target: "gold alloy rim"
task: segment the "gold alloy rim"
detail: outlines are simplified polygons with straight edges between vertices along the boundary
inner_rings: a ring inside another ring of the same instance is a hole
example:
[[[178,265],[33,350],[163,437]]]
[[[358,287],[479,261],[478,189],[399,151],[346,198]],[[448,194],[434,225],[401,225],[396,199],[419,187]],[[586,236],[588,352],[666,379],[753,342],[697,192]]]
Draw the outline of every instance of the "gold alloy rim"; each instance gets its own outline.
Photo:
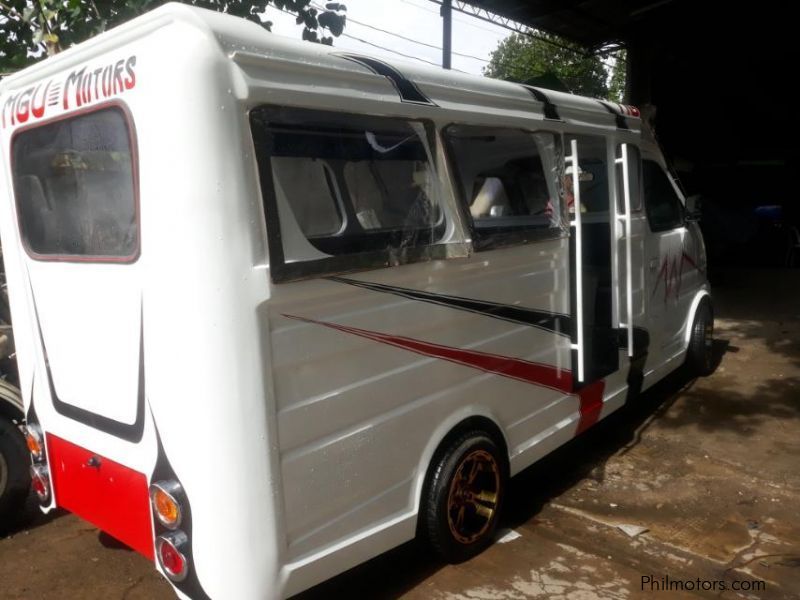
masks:
[[[471,544],[480,538],[491,526],[497,509],[500,491],[500,470],[494,455],[484,450],[474,450],[465,456],[460,463],[453,477],[450,487],[447,504],[448,525],[452,534],[457,541],[463,544]]]

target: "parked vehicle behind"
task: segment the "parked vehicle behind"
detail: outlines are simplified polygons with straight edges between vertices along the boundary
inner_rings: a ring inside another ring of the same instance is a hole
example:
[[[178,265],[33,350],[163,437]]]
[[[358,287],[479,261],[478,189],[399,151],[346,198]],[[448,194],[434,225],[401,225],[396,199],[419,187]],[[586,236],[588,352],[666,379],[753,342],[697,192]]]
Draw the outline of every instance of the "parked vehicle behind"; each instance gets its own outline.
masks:
[[[22,397],[16,384],[18,384],[13,337],[5,276],[2,259],[2,247],[0,247],[0,532],[18,516],[27,498],[30,486],[30,477],[29,473],[30,459],[24,438],[20,429],[24,417]]]

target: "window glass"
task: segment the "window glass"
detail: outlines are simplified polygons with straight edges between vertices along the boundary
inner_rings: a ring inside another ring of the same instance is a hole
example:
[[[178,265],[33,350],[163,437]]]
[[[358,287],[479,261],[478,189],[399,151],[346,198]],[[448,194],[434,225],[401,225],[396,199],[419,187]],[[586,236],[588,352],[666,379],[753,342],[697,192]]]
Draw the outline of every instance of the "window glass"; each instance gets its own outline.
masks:
[[[554,175],[561,149],[552,133],[528,133],[520,130],[454,125],[444,131],[461,192],[474,226],[475,242],[478,248],[490,246],[504,238],[526,240],[525,232],[560,229],[562,220]]]
[[[359,223],[366,230],[386,228],[394,229],[408,227],[415,229],[424,228],[429,224],[432,215],[426,211],[436,210],[431,201],[432,173],[426,161],[416,160],[382,160],[378,161],[354,161],[345,163],[344,176]]]
[[[313,237],[334,235],[341,230],[344,222],[340,207],[341,203],[332,170],[325,161],[313,158],[291,157],[273,157],[271,161],[273,175],[276,187],[280,188],[283,194],[293,199],[292,210],[303,233],[309,238]]]
[[[664,170],[656,162],[645,160],[643,164],[643,183],[645,208],[650,227],[653,232],[665,231],[681,226],[683,222],[683,210],[681,202]]]
[[[642,196],[641,185],[641,162],[639,148],[631,144],[627,144],[628,171],[630,180],[630,184],[629,188],[631,212],[641,211],[641,200]],[[623,180],[624,172],[621,164],[617,164],[617,188],[618,208],[619,214],[624,214],[624,193]],[[622,158],[622,145],[617,145],[617,158]]]
[[[567,148],[571,147],[571,140],[578,140],[578,180],[580,188],[581,214],[588,213],[595,216],[595,220],[607,220],[609,209],[609,196],[606,139],[601,137],[583,136],[567,136],[566,140]],[[562,181],[568,209],[571,214],[576,210],[575,203],[575,195],[573,189],[573,166],[567,165]]]
[[[117,108],[109,108],[44,125],[22,132],[14,138],[12,150],[14,186],[23,240],[32,252],[44,258],[51,256],[71,256],[101,259],[131,258],[138,252],[138,229],[130,135],[124,114]]]
[[[439,201],[437,178],[432,165],[425,129],[421,124],[396,119],[273,107],[260,107],[250,112],[258,162],[263,176],[264,166],[269,164],[273,182],[262,181],[262,186],[273,186],[264,193],[275,193],[278,207],[288,206],[292,214],[279,214],[280,219],[294,219],[306,240],[318,251],[326,255],[341,255],[416,247],[434,243],[442,237],[445,228]],[[287,262],[298,258],[292,254],[292,240],[283,239]]]

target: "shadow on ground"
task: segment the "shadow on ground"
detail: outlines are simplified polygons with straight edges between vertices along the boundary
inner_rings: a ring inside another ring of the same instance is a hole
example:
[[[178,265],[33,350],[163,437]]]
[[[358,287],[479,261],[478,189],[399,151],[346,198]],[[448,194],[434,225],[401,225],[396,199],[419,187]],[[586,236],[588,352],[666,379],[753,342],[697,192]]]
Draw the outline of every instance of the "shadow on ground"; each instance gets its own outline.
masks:
[[[22,511],[13,518],[8,523],[0,523],[0,537],[6,537],[15,535],[24,531],[29,531],[48,524],[54,520],[59,518],[66,514],[63,510],[54,510],[47,514],[43,514],[39,508],[39,504],[35,494],[31,492]]]
[[[714,296],[716,317],[734,321],[731,332],[744,340],[756,340],[763,343],[769,352],[786,359],[795,366],[800,368],[800,337],[797,333],[800,322],[800,269],[732,269],[721,272],[719,282],[715,283]]]
[[[357,598],[361,597],[380,598],[399,598],[441,569],[444,565],[436,559],[424,545],[415,540],[387,552],[307,591],[292,597],[295,600],[317,600],[333,598]]]

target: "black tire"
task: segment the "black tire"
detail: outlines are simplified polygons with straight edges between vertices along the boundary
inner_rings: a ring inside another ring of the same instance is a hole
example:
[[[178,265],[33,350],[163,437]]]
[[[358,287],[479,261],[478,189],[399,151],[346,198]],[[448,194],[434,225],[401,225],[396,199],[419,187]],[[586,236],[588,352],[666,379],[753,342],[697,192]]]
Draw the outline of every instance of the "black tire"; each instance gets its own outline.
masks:
[[[420,517],[420,533],[440,557],[450,563],[462,562],[478,554],[492,543],[505,493],[508,476],[507,458],[496,442],[484,431],[475,430],[461,434],[436,455],[430,469],[422,497]]]
[[[693,375],[700,376],[706,376],[711,374],[715,368],[714,352],[713,348],[714,340],[714,322],[713,309],[710,301],[704,299],[697,309],[692,327],[686,358],[686,365]]]
[[[30,476],[29,472],[30,460],[25,440],[18,428],[4,416],[0,415],[0,524],[5,524],[16,520],[23,508],[30,490]]]

